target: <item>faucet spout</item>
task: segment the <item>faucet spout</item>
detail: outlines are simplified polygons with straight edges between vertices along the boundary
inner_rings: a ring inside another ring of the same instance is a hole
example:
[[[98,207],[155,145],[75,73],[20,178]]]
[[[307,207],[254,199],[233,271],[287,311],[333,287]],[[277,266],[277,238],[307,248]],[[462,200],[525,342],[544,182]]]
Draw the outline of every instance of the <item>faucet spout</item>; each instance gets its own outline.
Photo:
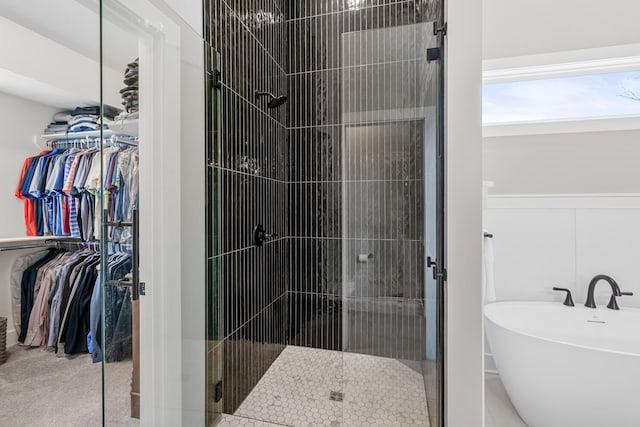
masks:
[[[622,294],[619,287],[617,283],[614,279],[609,276],[605,275],[596,275],[590,282],[588,289],[587,299],[585,303],[585,307],[596,308],[594,296],[595,287],[598,282],[602,281],[606,281],[610,286],[612,290],[614,296],[621,296]]]

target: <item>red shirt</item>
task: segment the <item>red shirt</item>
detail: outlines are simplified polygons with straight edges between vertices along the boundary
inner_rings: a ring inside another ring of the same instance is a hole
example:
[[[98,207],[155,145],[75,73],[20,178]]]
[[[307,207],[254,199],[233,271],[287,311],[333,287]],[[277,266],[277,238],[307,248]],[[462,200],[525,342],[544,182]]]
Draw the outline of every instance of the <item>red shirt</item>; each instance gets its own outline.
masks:
[[[35,218],[35,214],[34,201],[29,199],[23,195],[20,190],[22,181],[27,170],[31,162],[34,157],[28,157],[24,162],[19,178],[17,188],[15,194],[16,197],[24,201],[24,215],[26,228],[26,232],[27,236],[37,236],[37,231]],[[46,153],[46,151],[42,153],[40,154]]]

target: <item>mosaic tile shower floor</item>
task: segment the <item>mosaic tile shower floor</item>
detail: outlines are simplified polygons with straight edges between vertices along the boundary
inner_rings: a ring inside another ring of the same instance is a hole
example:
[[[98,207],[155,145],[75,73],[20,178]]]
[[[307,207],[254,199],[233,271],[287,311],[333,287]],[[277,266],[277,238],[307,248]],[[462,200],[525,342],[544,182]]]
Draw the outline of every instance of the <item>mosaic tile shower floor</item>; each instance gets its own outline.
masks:
[[[296,427],[326,426],[331,427],[344,426],[349,427],[372,426],[418,426],[425,427],[429,425],[423,378],[419,370],[413,369],[406,363],[393,359],[365,355],[292,346],[288,346],[280,355],[233,416],[225,414],[217,426],[267,426],[280,425]]]

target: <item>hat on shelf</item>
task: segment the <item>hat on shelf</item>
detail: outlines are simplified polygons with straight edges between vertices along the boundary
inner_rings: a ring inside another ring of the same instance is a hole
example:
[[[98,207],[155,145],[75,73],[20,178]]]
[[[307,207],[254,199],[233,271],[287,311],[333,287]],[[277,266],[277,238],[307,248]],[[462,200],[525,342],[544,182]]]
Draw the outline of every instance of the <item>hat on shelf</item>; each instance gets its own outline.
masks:
[[[124,81],[125,87],[119,91],[123,100],[122,105],[124,106],[127,113],[133,113],[138,111],[139,103],[139,59],[136,59],[134,62],[128,63],[124,73]]]

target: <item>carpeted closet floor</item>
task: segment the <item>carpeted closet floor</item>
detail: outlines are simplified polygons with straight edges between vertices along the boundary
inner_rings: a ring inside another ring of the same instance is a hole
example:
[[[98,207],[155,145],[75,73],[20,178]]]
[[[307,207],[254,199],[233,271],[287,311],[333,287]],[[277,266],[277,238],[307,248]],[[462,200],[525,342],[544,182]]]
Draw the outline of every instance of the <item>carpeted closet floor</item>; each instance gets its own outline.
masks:
[[[90,355],[83,355],[72,358],[61,357],[40,348],[30,348],[15,346],[8,349],[9,357],[6,363],[0,366],[0,425],[4,427],[86,427],[101,426],[101,363],[91,363]],[[107,426],[137,426],[139,421],[130,418],[130,389],[132,364],[127,362],[105,364],[106,388],[105,406]]]

